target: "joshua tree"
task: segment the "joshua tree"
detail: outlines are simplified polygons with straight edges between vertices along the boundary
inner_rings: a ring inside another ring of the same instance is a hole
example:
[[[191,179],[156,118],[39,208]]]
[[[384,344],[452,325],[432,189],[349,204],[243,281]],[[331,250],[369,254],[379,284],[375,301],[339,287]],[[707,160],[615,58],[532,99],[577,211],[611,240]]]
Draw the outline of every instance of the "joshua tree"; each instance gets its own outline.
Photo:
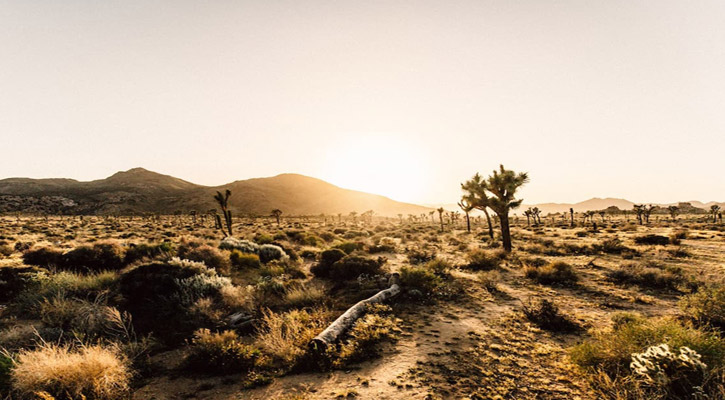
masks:
[[[461,188],[467,193],[467,196],[474,208],[483,211],[487,219],[489,236],[492,240],[494,238],[491,218],[488,212],[489,204],[490,200],[485,188],[486,182],[480,175],[478,172],[471,179],[461,184]]]
[[[643,215],[646,223],[649,224],[649,218],[651,214],[656,207],[650,204],[649,206],[645,206],[644,209]]]
[[[359,214],[355,211],[353,211],[349,213],[349,215],[353,221],[354,222],[358,221],[357,220],[357,215]]]
[[[602,222],[606,221],[605,220],[606,211],[602,210],[597,213],[600,215]]]
[[[524,216],[526,216],[527,220],[527,227],[531,226],[530,225],[530,219],[533,213],[531,207],[523,212]]]
[[[474,209],[473,204],[473,203],[469,197],[465,196],[464,196],[458,204],[458,206],[462,209],[465,214],[466,222],[467,226],[467,230],[470,234],[471,230],[471,227],[469,213]]]
[[[441,233],[444,229],[443,214],[445,210],[441,207],[436,210],[438,212],[441,226]]]
[[[400,221],[401,226],[403,223],[403,214],[397,214],[398,217]]]
[[[531,210],[531,214],[534,220],[535,225],[540,225],[541,223],[540,217],[541,211],[538,207],[534,207],[529,210]]]
[[[505,251],[509,253],[512,249],[509,220],[509,211],[518,207],[522,204],[522,199],[515,199],[516,191],[523,185],[529,181],[528,173],[517,173],[511,170],[506,170],[502,164],[499,170],[494,170],[483,184],[483,188],[492,194],[488,199],[488,205],[496,214],[500,223],[503,245]]]
[[[713,223],[715,223],[717,222],[717,218],[721,210],[721,207],[718,205],[712,205],[710,208],[710,213],[712,214],[713,218]]]
[[[569,213],[570,211],[570,215],[571,221],[570,226],[573,227],[575,226],[574,213],[574,212],[573,208],[570,208]]]
[[[635,204],[634,206],[633,204],[633,210],[636,215],[638,221],[641,226],[643,223],[643,216],[645,212],[645,206],[643,205],[639,205]]]
[[[280,209],[273,209],[271,212],[271,216],[275,217],[278,227],[280,224],[280,218],[283,213]]]
[[[217,214],[215,214],[216,219],[219,227],[222,231],[225,237],[228,236],[233,236],[232,227],[232,214],[230,210],[228,210],[228,200],[231,195],[231,191],[227,189],[223,195],[219,190],[214,197],[221,209],[225,219],[226,225],[228,232],[225,232],[223,228],[220,216]]]
[[[679,207],[677,206],[671,205],[673,206],[669,206],[667,209],[670,215],[672,221],[676,221],[676,218],[679,213]]]

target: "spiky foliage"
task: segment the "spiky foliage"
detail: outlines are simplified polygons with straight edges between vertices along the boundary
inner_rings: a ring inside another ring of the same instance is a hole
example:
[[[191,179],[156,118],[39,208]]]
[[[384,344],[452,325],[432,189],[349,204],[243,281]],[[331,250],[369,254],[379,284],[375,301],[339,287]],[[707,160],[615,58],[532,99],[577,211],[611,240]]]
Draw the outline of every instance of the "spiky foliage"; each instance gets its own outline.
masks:
[[[271,212],[271,214],[276,220],[278,227],[280,224],[280,218],[283,213],[280,209],[273,209]]]
[[[444,229],[443,214],[445,210],[441,207],[436,210],[438,212],[440,221],[441,229],[442,232]]]
[[[465,214],[467,227],[467,231],[470,232],[471,230],[469,213],[474,209],[473,200],[472,196],[463,196],[460,202],[458,202],[458,206],[462,209]]]
[[[489,197],[485,187],[486,182],[478,172],[471,179],[461,184],[462,190],[466,192],[468,197],[471,201],[474,208],[483,211],[487,220],[490,239],[493,239],[493,228],[490,216],[488,212],[489,204]]]

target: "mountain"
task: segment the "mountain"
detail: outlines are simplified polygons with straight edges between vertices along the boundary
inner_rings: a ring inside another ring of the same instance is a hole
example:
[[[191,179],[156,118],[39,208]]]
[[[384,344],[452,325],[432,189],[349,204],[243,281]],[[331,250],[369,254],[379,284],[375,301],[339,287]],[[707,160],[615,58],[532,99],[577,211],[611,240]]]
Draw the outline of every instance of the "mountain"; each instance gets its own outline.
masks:
[[[318,179],[296,174],[283,174],[273,177],[242,180],[215,187],[203,186],[140,168],[117,173],[105,179],[83,182],[70,179],[44,179],[12,178],[0,180],[0,212],[30,212],[76,214],[133,214],[152,213],[171,214],[177,211],[185,213],[191,211],[204,212],[217,207],[213,197],[216,191],[230,190],[232,194],[229,201],[231,210],[237,214],[268,215],[272,209],[279,208],[287,215],[349,214],[352,210],[361,213],[372,209],[377,215],[392,216],[399,214],[420,214],[430,210],[424,207],[395,201],[385,197],[341,188]]]

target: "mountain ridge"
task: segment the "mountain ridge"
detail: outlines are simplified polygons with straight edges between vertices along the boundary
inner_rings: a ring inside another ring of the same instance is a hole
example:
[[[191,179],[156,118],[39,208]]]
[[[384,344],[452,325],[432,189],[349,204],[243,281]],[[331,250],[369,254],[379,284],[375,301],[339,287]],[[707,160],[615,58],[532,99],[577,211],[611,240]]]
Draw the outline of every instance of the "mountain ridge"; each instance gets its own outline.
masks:
[[[107,178],[89,181],[80,181],[62,178],[8,178],[0,180],[0,212],[33,212],[75,214],[141,214],[146,213],[205,212],[217,207],[212,197],[216,191],[231,190],[230,209],[238,214],[268,215],[272,209],[278,208],[288,215],[313,215],[373,211],[378,215],[417,214],[429,211],[427,207],[395,201],[383,196],[342,188],[316,178],[294,173],[285,173],[274,176],[239,180],[217,186],[204,186],[138,167],[117,172]]]

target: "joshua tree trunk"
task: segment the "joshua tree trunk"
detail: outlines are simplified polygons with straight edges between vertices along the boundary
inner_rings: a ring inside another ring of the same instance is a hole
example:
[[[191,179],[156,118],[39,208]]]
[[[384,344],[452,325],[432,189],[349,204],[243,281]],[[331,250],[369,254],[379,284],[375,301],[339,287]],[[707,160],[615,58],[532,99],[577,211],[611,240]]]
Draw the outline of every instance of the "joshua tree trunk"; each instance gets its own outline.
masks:
[[[507,252],[511,252],[512,248],[510,232],[509,223],[509,217],[507,213],[501,213],[503,214],[498,214],[501,226],[502,239],[504,250]]]
[[[489,235],[492,240],[494,237],[493,228],[490,216],[486,208],[483,208],[484,213],[487,219]]]
[[[465,216],[466,216],[467,230],[470,234],[471,231],[471,226],[470,222],[469,213],[467,212],[466,211]]]

